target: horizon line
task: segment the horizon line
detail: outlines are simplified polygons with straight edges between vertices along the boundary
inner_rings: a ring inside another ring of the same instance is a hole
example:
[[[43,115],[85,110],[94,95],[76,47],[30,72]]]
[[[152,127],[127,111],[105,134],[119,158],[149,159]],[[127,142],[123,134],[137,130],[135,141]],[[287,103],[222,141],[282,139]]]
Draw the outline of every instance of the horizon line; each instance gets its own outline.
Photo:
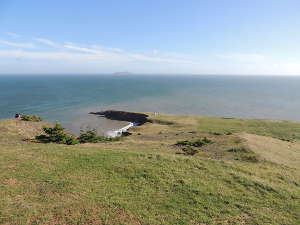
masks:
[[[61,75],[70,76],[99,76],[103,75],[122,76],[132,76],[130,75],[137,76],[141,76],[145,75],[150,76],[180,76],[266,76],[270,77],[274,76],[279,77],[293,77],[300,76],[300,74],[247,74],[227,73],[222,74],[220,73],[203,73],[199,74],[191,73],[145,73],[117,72],[113,72],[111,73],[22,73],[0,73],[0,76],[63,76]]]

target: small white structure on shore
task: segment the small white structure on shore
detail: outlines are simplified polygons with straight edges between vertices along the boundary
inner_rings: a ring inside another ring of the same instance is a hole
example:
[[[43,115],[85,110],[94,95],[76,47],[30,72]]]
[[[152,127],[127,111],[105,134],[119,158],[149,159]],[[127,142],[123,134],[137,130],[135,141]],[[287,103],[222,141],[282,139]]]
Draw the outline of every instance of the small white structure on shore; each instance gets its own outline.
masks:
[[[134,126],[134,123],[130,122],[127,126],[124,127],[114,131],[109,131],[107,132],[107,136],[111,137],[113,138],[122,136],[123,131],[124,132],[127,132],[128,129]]]

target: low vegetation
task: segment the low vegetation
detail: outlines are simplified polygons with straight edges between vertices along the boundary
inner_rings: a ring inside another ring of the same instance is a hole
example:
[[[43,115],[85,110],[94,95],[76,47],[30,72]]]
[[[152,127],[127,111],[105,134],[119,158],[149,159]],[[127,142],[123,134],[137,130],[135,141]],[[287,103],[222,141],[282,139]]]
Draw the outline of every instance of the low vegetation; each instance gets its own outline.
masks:
[[[102,136],[98,136],[96,130],[94,129],[88,129],[86,130],[81,130],[80,135],[78,138],[78,141],[81,143],[96,143],[103,142],[116,141],[120,140],[120,137],[113,138],[109,137]]]
[[[259,119],[249,119],[227,118],[221,118],[203,117],[198,120],[198,127],[200,131],[221,134],[226,134],[239,133],[243,132],[265,136],[270,136],[275,138],[284,140],[289,141],[300,140],[300,130],[299,123],[288,121],[265,120]]]
[[[21,120],[25,121],[29,121],[38,122],[42,121],[42,118],[38,116],[34,115],[22,115],[21,118]]]
[[[256,154],[248,148],[243,146],[237,146],[239,147],[234,147],[227,150],[230,153],[232,153],[235,160],[239,160],[251,162],[258,162],[258,158]]]
[[[190,146],[185,146],[187,147],[183,147],[180,149],[184,152],[182,153],[186,155],[190,155],[192,156],[198,153],[199,151],[199,150]],[[180,152],[177,153],[180,154]]]
[[[71,145],[78,144],[79,142],[76,137],[65,133],[65,128],[59,124],[57,122],[54,127],[43,127],[43,131],[46,133],[41,135],[36,136],[36,139],[41,142],[45,143],[49,143],[51,142],[60,144],[64,144]]]
[[[155,117],[150,114],[149,119],[158,119],[161,123],[146,123],[142,126],[131,129],[132,135],[123,138],[121,142],[109,141],[90,144],[64,145],[53,143],[46,144],[23,140],[39,135],[52,136],[43,129],[44,122],[29,122],[17,120],[0,120],[0,224],[111,224],[192,225],[263,225],[267,224],[278,225],[300,225],[300,144],[299,123],[280,121],[207,118],[191,116],[160,115]],[[93,140],[95,133],[83,132],[88,140]],[[293,136],[293,142],[281,141],[280,138],[288,139]],[[182,149],[182,154],[176,154],[177,148]],[[234,134],[225,135],[227,131]]]
[[[208,144],[212,143],[213,141],[207,138],[207,137],[203,137],[205,138],[195,140],[191,140],[177,141],[176,145],[179,146],[184,146],[197,147],[201,147]]]
[[[190,155],[192,156],[198,153],[199,151],[199,147],[201,147],[208,144],[212,143],[212,141],[206,137],[205,137],[201,139],[191,140],[177,141],[176,146],[179,146],[181,149],[184,155]],[[179,151],[178,154],[181,154]]]
[[[113,138],[102,136],[98,136],[96,130],[93,129],[81,130],[79,138],[72,135],[66,133],[64,127],[58,123],[56,123],[54,127],[46,127],[48,126],[43,127],[43,130],[45,134],[43,134],[36,136],[36,140],[43,143],[51,143],[49,142],[60,144],[73,145],[81,143],[96,143],[105,142],[116,141],[120,140],[120,137]]]

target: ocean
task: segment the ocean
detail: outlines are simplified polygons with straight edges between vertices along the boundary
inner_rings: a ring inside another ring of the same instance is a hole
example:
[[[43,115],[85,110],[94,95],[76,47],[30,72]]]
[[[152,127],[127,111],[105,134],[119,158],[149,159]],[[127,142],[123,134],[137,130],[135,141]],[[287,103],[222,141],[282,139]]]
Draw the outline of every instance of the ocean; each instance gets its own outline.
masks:
[[[17,113],[38,115],[51,122],[58,121],[73,133],[79,133],[79,130],[88,127],[97,129],[101,133],[118,128],[125,123],[117,121],[110,121],[87,113],[91,111],[98,111],[110,109],[177,114],[229,117],[294,120],[300,121],[300,77],[279,76],[275,77],[269,76],[241,76],[219,75],[204,75],[198,76],[182,75],[95,75],[3,75],[0,78],[0,118],[12,118]]]

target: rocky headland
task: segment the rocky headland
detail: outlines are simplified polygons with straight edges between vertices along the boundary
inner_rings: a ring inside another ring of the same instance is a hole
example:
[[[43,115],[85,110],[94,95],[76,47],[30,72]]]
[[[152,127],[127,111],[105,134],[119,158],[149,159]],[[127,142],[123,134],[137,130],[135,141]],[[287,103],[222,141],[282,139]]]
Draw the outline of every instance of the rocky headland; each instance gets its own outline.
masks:
[[[110,110],[104,110],[106,111],[92,112],[88,113],[91,114],[105,117],[105,118],[113,120],[126,121],[134,123],[139,123],[137,124],[141,125],[147,122],[151,122],[152,121],[148,119],[148,115],[143,113],[128,112],[124,111]]]

